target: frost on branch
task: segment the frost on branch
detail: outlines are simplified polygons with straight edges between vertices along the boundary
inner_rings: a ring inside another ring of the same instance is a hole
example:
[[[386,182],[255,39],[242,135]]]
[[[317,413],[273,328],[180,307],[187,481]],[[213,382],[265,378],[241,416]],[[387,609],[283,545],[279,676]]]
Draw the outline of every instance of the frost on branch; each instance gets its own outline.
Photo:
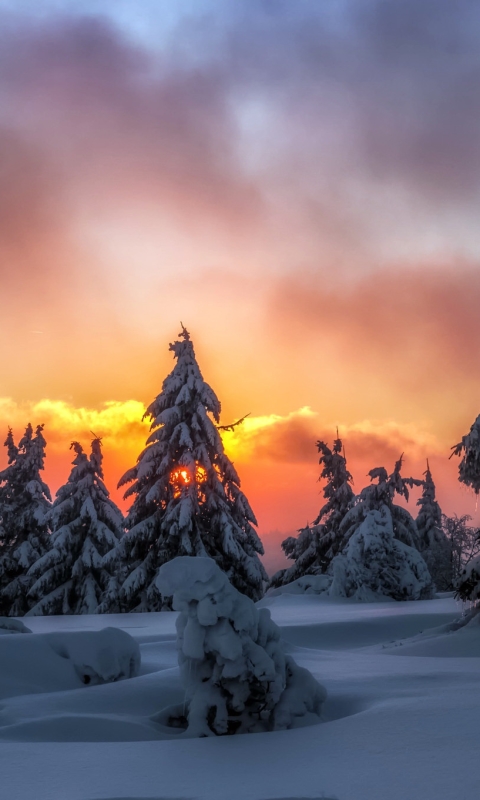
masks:
[[[160,569],[157,584],[162,596],[173,596],[173,608],[181,612],[177,621],[177,643],[180,671],[186,689],[185,720],[189,736],[208,736],[285,729],[293,726],[296,719],[310,713],[319,716],[327,692],[306,669],[300,668],[290,656],[284,653],[280,640],[280,630],[271,619],[268,609],[256,607],[252,600],[235,589],[212,559],[199,557],[179,557],[165,564]]]

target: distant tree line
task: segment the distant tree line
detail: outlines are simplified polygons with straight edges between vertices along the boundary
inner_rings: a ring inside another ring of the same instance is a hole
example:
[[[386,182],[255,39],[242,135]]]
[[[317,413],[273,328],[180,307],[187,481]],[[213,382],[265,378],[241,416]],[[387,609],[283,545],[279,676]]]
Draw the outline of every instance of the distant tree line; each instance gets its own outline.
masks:
[[[422,479],[402,476],[403,455],[390,474],[382,466],[369,471],[370,484],[355,495],[341,439],[337,436],[331,448],[323,441],[317,441],[325,501],[315,521],[281,544],[292,565],[276,573],[269,582],[260,558],[263,552],[252,509],[240,488],[240,478],[222,446],[220,420],[221,403],[201,375],[189,332],[183,326],[177,341],[170,345],[176,364],[145,413],[151,422],[150,435],[134,466],[119,481],[131,503],[126,518],[112,500],[104,483],[101,438],[94,434],[89,455],[78,441],[70,443],[74,456],[68,481],[59,488],[53,501],[48,487],[42,479],[46,444],[43,425],[28,427],[17,445],[10,428],[5,443],[9,463],[0,474],[0,615],[112,613],[169,609],[170,600],[162,596],[157,578],[160,566],[178,556],[207,556],[213,559],[238,590],[257,601],[268,587],[277,588],[308,577],[329,594],[366,600],[387,596],[397,600],[431,598],[435,591],[456,590],[461,598],[476,602],[480,594],[480,538],[469,517],[444,516],[436,499],[435,486],[428,461]],[[453,450],[460,457],[460,481],[480,492],[480,416],[470,431]],[[395,498],[407,500],[412,487],[421,487],[416,520]]]

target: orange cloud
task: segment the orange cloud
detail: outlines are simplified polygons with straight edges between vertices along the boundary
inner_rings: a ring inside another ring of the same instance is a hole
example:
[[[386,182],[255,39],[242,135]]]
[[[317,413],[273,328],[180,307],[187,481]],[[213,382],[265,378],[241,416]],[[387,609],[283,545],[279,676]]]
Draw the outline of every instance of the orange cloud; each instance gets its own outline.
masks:
[[[316,440],[321,439],[331,443],[335,434],[336,421],[326,425],[319,413],[306,406],[286,415],[250,416],[232,432],[223,432],[224,448],[236,464],[246,493],[259,520],[259,530],[266,548],[266,565],[271,571],[281,566],[284,560],[280,546],[281,540],[315,518],[322,503]],[[114,500],[125,509],[122,492],[116,489],[119,477],[134,464],[148,437],[149,421],[141,421],[145,406],[136,400],[106,402],[95,408],[80,406],[64,401],[45,399],[31,403],[18,403],[10,398],[0,398],[0,425],[13,427],[16,440],[20,437],[27,422],[44,423],[47,448],[45,476],[53,492],[67,479],[71,466],[70,442],[77,438],[87,449],[93,432],[102,437],[106,482]],[[411,424],[366,420],[350,425],[339,424],[339,433],[345,444],[349,468],[353,474],[357,492],[368,482],[367,473],[372,467],[384,465],[389,470],[401,453],[405,453],[404,474],[420,477],[425,468],[425,458],[429,457],[437,485],[439,499],[446,512],[475,513],[475,501],[471,493],[463,491],[456,479],[457,462],[447,460],[448,450],[431,433]],[[418,492],[414,492],[410,506],[414,514]],[[0,464],[5,464],[6,452],[0,452]]]

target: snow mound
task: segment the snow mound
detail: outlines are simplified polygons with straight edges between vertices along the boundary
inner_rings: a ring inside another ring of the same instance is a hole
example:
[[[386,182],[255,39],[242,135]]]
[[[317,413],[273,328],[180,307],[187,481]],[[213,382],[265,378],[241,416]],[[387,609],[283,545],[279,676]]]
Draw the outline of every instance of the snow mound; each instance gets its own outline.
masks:
[[[177,621],[177,644],[181,676],[186,689],[185,712],[170,716],[171,724],[186,727],[189,736],[208,736],[292,728],[298,718],[318,722],[326,691],[306,669],[298,667],[294,660],[284,653],[280,641],[280,630],[271,619],[269,609],[256,607],[252,600],[235,589],[213,560],[200,557],[180,557],[164,564],[159,571],[157,586],[163,596],[173,596],[173,609],[181,612]]]
[[[480,613],[475,608],[468,612],[448,623],[425,630],[414,636],[382,646],[390,654],[434,658],[480,658],[480,638],[479,634],[480,622]]]
[[[55,652],[63,658],[69,659],[84,684],[96,684],[134,677],[139,673],[141,659],[139,645],[129,634],[118,628],[108,627],[98,631],[81,631],[70,634],[47,634],[50,645]]]
[[[319,595],[328,592],[332,582],[332,576],[325,574],[317,575],[305,575],[287,584],[275,588],[269,589],[266,596],[273,597],[283,594],[308,594]]]
[[[24,623],[19,620],[8,617],[0,617],[0,635],[4,634],[19,633],[31,633],[31,631]]]
[[[138,643],[126,632],[112,627],[97,631],[80,631],[59,633],[31,634],[27,636],[0,636],[0,697],[11,697],[38,693],[62,691],[79,688],[82,684],[89,685],[111,682],[137,675],[140,667],[140,652]]]

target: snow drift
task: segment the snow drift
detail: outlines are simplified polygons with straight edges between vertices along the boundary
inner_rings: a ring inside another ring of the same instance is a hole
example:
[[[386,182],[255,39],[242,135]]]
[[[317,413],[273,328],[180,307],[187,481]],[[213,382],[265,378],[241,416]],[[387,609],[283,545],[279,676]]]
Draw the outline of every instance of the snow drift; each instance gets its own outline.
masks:
[[[79,688],[83,685],[94,685],[132,677],[138,674],[140,666],[140,651],[138,643],[125,631],[111,627],[96,631],[82,631],[20,635],[7,635],[0,637],[0,698],[48,692],[55,692]]]

